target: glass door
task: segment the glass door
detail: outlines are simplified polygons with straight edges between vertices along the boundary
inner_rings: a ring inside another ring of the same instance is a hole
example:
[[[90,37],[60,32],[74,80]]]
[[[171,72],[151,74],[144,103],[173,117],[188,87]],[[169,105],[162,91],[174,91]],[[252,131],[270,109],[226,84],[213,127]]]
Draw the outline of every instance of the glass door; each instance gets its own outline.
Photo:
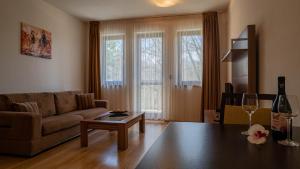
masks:
[[[149,33],[137,33],[137,59],[138,63],[137,70],[137,97],[136,101],[137,107],[139,112],[145,112],[148,119],[157,119],[162,117],[162,109],[163,107],[162,102],[163,94],[162,90],[163,86],[163,32],[154,32]]]

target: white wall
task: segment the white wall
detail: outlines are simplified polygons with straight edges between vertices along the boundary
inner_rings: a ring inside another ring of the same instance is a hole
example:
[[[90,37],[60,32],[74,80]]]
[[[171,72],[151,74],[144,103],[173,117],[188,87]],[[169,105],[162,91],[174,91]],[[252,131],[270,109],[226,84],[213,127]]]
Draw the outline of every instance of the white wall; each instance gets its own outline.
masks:
[[[257,27],[257,31],[259,39],[259,91],[262,93],[277,93],[277,76],[282,75],[286,76],[286,90],[288,94],[296,94],[300,100],[300,22],[300,1],[298,0],[231,0],[228,12],[229,12],[229,38],[236,38],[242,30],[249,24],[255,24]],[[299,117],[295,119],[294,124],[300,126],[300,119]]]
[[[0,86],[0,93],[23,92],[55,91],[60,90],[71,90],[78,89],[83,90],[85,87],[86,43],[86,23],[82,22],[75,18],[41,0],[1,0],[0,3]],[[20,23],[23,22],[48,30],[52,33],[52,59],[45,59],[36,57],[20,55]]]

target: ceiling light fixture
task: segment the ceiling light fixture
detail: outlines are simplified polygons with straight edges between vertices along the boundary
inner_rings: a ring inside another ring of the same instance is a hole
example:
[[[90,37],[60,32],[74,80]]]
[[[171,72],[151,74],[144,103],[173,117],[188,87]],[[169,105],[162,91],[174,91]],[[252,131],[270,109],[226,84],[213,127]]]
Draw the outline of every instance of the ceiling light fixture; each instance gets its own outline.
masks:
[[[175,5],[179,3],[181,1],[179,0],[152,0],[152,1],[156,6],[161,7],[170,7]]]

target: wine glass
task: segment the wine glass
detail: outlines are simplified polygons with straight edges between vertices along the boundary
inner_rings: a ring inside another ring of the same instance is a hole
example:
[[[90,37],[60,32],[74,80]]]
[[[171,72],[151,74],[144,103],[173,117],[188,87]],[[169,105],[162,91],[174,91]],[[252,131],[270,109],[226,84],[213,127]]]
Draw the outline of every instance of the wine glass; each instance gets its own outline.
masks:
[[[254,113],[258,108],[258,97],[256,93],[243,93],[242,102],[242,106],[243,110],[247,112],[249,116],[249,128],[251,127],[252,123],[252,116]],[[245,135],[249,135],[248,133],[248,129],[247,131],[243,131],[241,134]]]
[[[299,112],[299,102],[297,96],[293,95],[287,95],[289,96],[284,95],[280,95],[279,97],[278,104],[278,111],[280,114],[280,116],[286,120],[287,138],[284,140],[277,141],[279,142],[277,143],[287,146],[299,146],[299,143],[292,140],[291,135],[292,119],[298,116]]]

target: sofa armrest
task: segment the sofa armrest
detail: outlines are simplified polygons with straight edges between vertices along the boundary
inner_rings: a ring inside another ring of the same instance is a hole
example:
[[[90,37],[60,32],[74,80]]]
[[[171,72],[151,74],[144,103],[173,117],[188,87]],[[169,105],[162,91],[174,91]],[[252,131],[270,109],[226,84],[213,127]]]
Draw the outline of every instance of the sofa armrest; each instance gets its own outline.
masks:
[[[26,140],[30,140],[37,139],[41,137],[41,116],[42,115],[31,112],[20,112],[4,111],[0,111],[0,139],[9,139]]]
[[[95,103],[96,107],[102,107],[108,109],[109,107],[109,101],[107,100],[95,100]]]

